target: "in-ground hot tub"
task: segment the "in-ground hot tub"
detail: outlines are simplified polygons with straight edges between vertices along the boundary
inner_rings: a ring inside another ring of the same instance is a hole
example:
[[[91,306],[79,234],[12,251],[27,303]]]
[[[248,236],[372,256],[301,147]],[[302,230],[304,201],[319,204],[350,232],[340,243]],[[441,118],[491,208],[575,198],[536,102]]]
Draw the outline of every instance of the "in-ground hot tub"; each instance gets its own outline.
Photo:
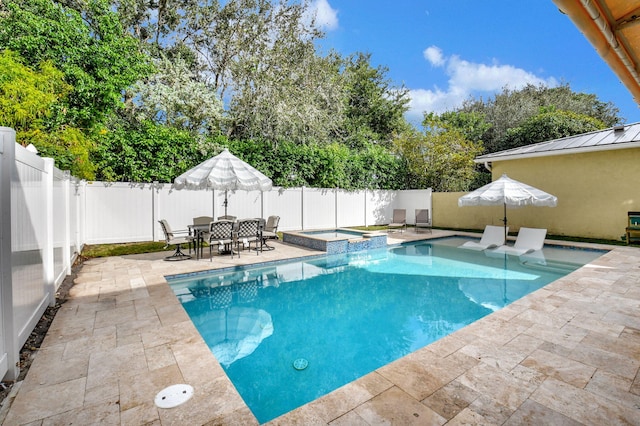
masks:
[[[323,251],[327,252],[327,254],[335,254],[353,252],[371,249],[386,247],[387,243],[387,234],[367,231],[360,231],[349,229],[339,228],[337,229],[302,231],[289,231],[283,232],[283,242]]]

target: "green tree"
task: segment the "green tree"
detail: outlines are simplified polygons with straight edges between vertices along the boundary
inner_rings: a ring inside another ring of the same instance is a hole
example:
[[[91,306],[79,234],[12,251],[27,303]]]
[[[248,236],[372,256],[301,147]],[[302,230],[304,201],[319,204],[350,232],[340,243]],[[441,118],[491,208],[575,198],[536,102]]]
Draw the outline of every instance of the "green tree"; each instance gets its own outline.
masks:
[[[178,130],[162,125],[147,121],[141,123],[135,127],[131,127],[129,123],[113,123],[108,130],[101,132],[99,139],[99,145],[95,155],[98,166],[97,179],[111,181],[151,182],[155,181],[168,183],[185,171],[207,158],[208,152],[189,131]]]
[[[609,126],[622,122],[618,109],[611,102],[605,103],[601,101],[594,95],[590,94],[573,92],[568,84],[551,88],[544,85],[535,86],[530,84],[519,90],[513,90],[506,88],[500,93],[485,101],[481,99],[469,99],[459,111],[469,113],[473,112],[483,115],[485,119],[491,126],[481,137],[487,152],[494,152],[506,149],[502,144],[509,129],[517,127],[531,117],[537,115],[541,108],[553,108],[564,111],[570,111],[592,117]]]
[[[542,108],[540,113],[525,120],[520,126],[509,129],[500,144],[505,149],[509,149],[583,133],[604,129],[607,126],[599,120],[583,114],[579,114],[571,111],[559,111],[552,108],[548,109]]]
[[[358,147],[362,144],[371,141],[390,147],[394,136],[408,129],[408,124],[403,115],[408,109],[409,98],[407,89],[403,87],[395,87],[386,76],[389,68],[383,67],[373,68],[370,63],[371,54],[356,53],[344,59],[344,69],[342,73],[345,93],[344,100],[345,105],[344,110],[345,122],[344,127],[347,137],[347,143],[351,146]]]
[[[244,139],[263,138],[275,143],[285,140],[303,144],[316,143],[328,143],[342,123],[342,91],[338,77],[338,65],[335,55],[321,56],[317,54],[314,42],[322,34],[304,20],[307,3],[277,3],[266,0],[236,0],[226,3],[219,15],[224,18],[214,29],[216,47],[207,51],[216,53],[208,62],[216,66],[211,70],[222,93],[232,84],[229,106],[229,120],[227,133],[231,138]]]
[[[123,31],[116,13],[110,10],[110,4],[105,0],[90,0],[82,2],[83,10],[79,11],[63,6],[50,0],[8,0],[0,4],[0,49],[10,49],[20,54],[26,65],[34,67],[46,61],[51,61],[56,68],[63,72],[65,80],[73,88],[62,105],[51,119],[60,124],[68,124],[81,129],[89,129],[102,122],[114,111],[122,106],[122,91],[152,69],[145,56],[139,52],[137,41]]]
[[[424,134],[414,131],[405,133],[395,140],[395,148],[405,161],[409,173],[407,187],[412,188],[423,188],[430,187],[435,191],[447,192],[452,191],[467,191],[475,178],[475,166],[473,159],[482,152],[482,144],[466,140],[460,130],[438,120],[427,120]]]
[[[86,179],[94,179],[95,166],[89,158],[94,145],[91,139],[78,129],[71,126],[48,128],[45,124],[59,105],[63,102],[71,87],[64,82],[62,73],[53,66],[50,61],[43,62],[37,70],[33,70],[21,63],[21,59],[17,53],[6,50],[0,53],[0,67],[3,71],[0,75],[0,123],[15,129],[17,142],[25,146],[32,143],[42,156],[54,158],[56,167],[69,171],[75,176]]]
[[[449,111],[438,115],[434,113],[425,113],[422,125],[429,128],[430,123],[437,122],[446,124],[460,131],[467,140],[474,142],[482,142],[482,138],[491,127],[491,124],[487,122],[483,114],[475,112],[453,111]]]
[[[5,50],[0,53],[0,68],[2,72],[0,76],[0,121],[5,126],[12,127],[18,132],[34,129],[42,129],[47,118],[51,116],[54,104],[61,102],[70,90],[70,86],[65,83],[63,74],[53,66],[50,61],[43,62],[35,71],[24,65],[19,55],[15,52]]]
[[[219,134],[223,117],[223,106],[215,91],[199,78],[197,74],[190,68],[189,63],[181,57],[170,59],[165,56],[155,62],[158,72],[143,81],[139,81],[131,90],[131,94],[137,99],[131,109],[137,121],[154,121],[181,130],[186,130],[196,135],[206,133]]]

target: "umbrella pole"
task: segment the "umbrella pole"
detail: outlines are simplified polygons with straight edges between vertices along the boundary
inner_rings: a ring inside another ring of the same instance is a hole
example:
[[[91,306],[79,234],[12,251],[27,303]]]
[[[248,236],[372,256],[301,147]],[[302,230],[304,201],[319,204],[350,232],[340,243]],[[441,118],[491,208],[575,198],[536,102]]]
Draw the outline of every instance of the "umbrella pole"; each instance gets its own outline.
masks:
[[[227,215],[227,206],[228,202],[227,195],[227,190],[225,190],[225,199],[223,205],[224,203],[225,213],[225,218]]]
[[[505,245],[507,242],[507,222],[506,205],[506,201],[504,204],[504,217],[503,221],[504,225],[504,239]]]

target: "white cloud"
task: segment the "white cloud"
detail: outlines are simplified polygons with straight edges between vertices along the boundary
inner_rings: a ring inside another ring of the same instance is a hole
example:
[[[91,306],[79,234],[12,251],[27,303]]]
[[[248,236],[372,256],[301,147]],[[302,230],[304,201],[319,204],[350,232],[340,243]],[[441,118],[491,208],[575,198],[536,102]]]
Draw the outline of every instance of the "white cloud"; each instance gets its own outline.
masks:
[[[420,123],[424,112],[431,112],[440,113],[460,107],[464,101],[472,95],[476,96],[480,95],[489,96],[501,91],[505,87],[516,90],[528,84],[545,84],[552,87],[558,85],[558,81],[553,77],[545,79],[520,68],[510,65],[501,65],[496,62],[491,64],[475,63],[464,60],[457,55],[445,56],[440,48],[436,46],[431,46],[423,51],[424,58],[433,66],[442,68],[448,79],[448,87],[444,90],[437,87],[430,89],[416,89],[410,90],[411,103],[406,117],[413,123]]]
[[[327,0],[315,0],[310,4],[310,9],[311,13],[315,15],[317,27],[321,29],[326,31],[333,30],[338,28],[338,9],[333,9]]]
[[[431,46],[423,51],[423,56],[434,66],[439,67],[444,65],[445,61],[443,55],[442,50],[436,46]]]

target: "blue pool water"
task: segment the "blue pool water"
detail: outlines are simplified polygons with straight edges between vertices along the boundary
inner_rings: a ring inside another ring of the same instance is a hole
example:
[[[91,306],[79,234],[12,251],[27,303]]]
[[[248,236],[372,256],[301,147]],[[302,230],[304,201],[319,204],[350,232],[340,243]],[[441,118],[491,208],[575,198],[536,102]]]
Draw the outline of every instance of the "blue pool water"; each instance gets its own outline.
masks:
[[[509,256],[491,257],[483,253],[455,248],[465,240],[448,238],[356,253],[328,256],[184,277],[167,277],[171,286],[199,331],[247,404],[260,422],[264,423],[443,337],[510,303],[600,256],[603,252],[545,248],[542,254],[528,259]]]

